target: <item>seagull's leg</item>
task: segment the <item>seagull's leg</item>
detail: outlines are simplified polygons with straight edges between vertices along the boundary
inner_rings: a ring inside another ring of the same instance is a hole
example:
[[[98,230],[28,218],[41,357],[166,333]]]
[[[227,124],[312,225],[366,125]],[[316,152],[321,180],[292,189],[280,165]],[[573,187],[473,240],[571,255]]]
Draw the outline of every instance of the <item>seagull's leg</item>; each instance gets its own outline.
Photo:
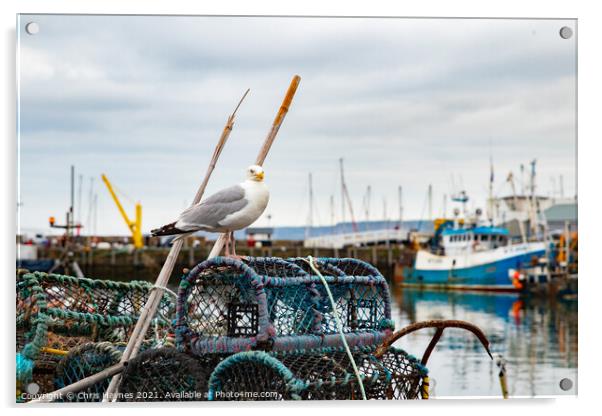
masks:
[[[231,253],[229,249],[226,255],[227,256],[231,258],[239,260],[243,260],[245,256],[239,256],[236,254],[235,247],[236,242],[233,231],[232,231],[228,233],[228,241],[231,245]]]
[[[225,249],[225,253],[224,253],[226,257],[230,257],[230,246],[229,248],[230,240],[230,232],[227,232],[226,234]]]
[[[230,235],[231,235],[230,239],[232,246],[232,255],[235,257],[237,257],[235,248],[236,244],[236,241],[234,235],[234,231],[231,231]]]

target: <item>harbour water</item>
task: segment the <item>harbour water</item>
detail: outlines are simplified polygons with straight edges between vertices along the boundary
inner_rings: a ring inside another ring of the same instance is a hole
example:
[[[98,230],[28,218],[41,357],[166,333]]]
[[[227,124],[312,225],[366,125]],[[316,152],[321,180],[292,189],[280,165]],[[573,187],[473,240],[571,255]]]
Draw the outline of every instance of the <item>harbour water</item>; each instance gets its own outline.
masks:
[[[552,299],[520,296],[516,294],[501,294],[431,291],[392,287],[393,308],[392,312],[398,329],[413,322],[435,319],[456,319],[468,321],[480,327],[490,340],[492,353],[502,354],[506,361],[508,391],[511,397],[522,397],[568,395],[577,395],[577,299]],[[502,397],[497,365],[488,356],[478,341],[471,333],[458,329],[448,328],[428,361],[429,374],[434,381],[431,394],[435,397],[483,396],[492,397]],[[420,358],[435,330],[427,329],[406,336],[395,344]],[[574,384],[567,392],[560,389],[560,379],[569,378]]]

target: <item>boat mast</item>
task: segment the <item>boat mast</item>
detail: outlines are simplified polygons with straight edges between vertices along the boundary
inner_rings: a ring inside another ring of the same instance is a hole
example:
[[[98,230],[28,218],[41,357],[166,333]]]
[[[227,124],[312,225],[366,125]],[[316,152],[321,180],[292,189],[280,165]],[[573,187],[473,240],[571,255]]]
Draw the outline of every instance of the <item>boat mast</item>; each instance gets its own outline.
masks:
[[[399,227],[400,231],[402,229],[403,215],[402,194],[402,186],[398,186],[398,199],[399,219]]]
[[[535,179],[536,173],[535,174],[536,163],[536,159],[534,159],[529,163],[531,164],[530,187],[531,198],[530,199],[530,228],[532,233],[536,235],[537,231],[536,208],[535,183]]]
[[[336,226],[335,221],[335,212],[334,199],[334,195],[331,194],[330,197],[330,208],[331,224],[333,232],[334,234],[335,226]]]
[[[432,184],[429,184],[428,189],[428,203],[429,221],[432,221],[433,219],[432,204]]]
[[[345,221],[345,186],[344,175],[343,158],[340,158],[339,161],[340,172],[341,190],[341,223],[343,224]]]
[[[68,239],[72,234],[74,222],[74,178],[75,172],[74,165],[71,165],[70,182],[70,206],[69,211],[67,217],[67,233]]]
[[[309,186],[309,205],[308,222],[305,233],[305,238],[307,239],[309,237],[311,229],[313,228],[313,209],[314,205],[313,198],[313,190],[312,177],[312,173],[310,172],[308,176]]]
[[[442,214],[442,218],[446,218],[447,210],[447,194],[443,194]]]
[[[559,178],[559,184],[560,198],[563,199],[564,197],[564,192],[563,179],[563,175],[560,175]]]
[[[513,194],[514,209],[517,213],[519,212],[518,207],[518,197],[517,199],[516,189],[512,172],[510,172],[508,176],[507,181],[510,182]],[[522,220],[519,215],[518,219],[519,231],[520,231],[522,243],[526,243],[526,237],[523,220]]]
[[[83,175],[79,173],[78,178],[78,191],[77,212],[77,219],[76,223],[81,225],[82,201],[82,193],[83,179]]]
[[[369,222],[370,215],[371,195],[371,187],[372,186],[368,185],[366,191],[366,193],[364,197],[364,206],[365,222]]]
[[[353,231],[354,232],[358,232],[358,227],[355,218],[351,201],[344,177],[343,163],[343,159],[340,157],[340,166],[341,178],[342,190],[341,188],[342,196],[342,211],[343,219],[344,221],[345,205],[345,200],[347,200],[348,206],[350,213]]]
[[[490,174],[489,185],[488,208],[488,219],[492,226],[493,225],[494,215],[493,189],[494,179],[493,157],[490,154]]]

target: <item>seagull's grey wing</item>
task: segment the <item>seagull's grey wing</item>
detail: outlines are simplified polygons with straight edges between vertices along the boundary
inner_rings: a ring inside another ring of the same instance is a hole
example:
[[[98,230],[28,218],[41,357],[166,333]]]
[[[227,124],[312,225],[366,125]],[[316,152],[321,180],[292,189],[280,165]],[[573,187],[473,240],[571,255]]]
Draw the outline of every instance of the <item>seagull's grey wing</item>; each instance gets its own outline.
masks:
[[[245,197],[245,191],[240,185],[236,185],[217,192],[200,203],[185,210],[178,219],[176,227],[183,230],[209,229],[216,228],[220,226],[219,222],[229,215],[239,211],[247,205],[248,201]]]

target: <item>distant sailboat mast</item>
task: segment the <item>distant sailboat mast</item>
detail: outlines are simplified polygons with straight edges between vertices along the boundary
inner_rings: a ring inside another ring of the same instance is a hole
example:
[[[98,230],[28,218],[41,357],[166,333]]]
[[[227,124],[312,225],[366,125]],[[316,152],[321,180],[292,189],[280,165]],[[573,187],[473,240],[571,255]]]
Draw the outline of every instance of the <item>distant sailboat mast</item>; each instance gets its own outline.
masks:
[[[342,196],[342,210],[343,220],[344,222],[345,204],[346,199],[350,213],[353,230],[353,232],[358,232],[358,227],[355,218],[353,210],[352,203],[350,198],[349,193],[345,180],[344,175],[343,160],[344,159],[340,158],[340,168],[341,180],[342,190],[341,188]]]
[[[403,216],[402,191],[402,186],[398,186],[398,199],[399,219],[399,228],[401,231],[402,227],[403,221]]]
[[[488,219],[491,225],[494,221],[494,203],[493,194],[494,176],[493,158],[490,154],[490,173],[489,184],[488,207]]]
[[[313,191],[312,175],[311,171],[308,175],[309,191],[309,208],[307,226],[305,232],[305,239],[309,238],[311,231],[313,227],[313,212],[314,210]]]
[[[428,189],[428,211],[429,215],[428,217],[429,221],[432,221],[433,219],[432,200],[433,196],[432,184],[429,184]]]

